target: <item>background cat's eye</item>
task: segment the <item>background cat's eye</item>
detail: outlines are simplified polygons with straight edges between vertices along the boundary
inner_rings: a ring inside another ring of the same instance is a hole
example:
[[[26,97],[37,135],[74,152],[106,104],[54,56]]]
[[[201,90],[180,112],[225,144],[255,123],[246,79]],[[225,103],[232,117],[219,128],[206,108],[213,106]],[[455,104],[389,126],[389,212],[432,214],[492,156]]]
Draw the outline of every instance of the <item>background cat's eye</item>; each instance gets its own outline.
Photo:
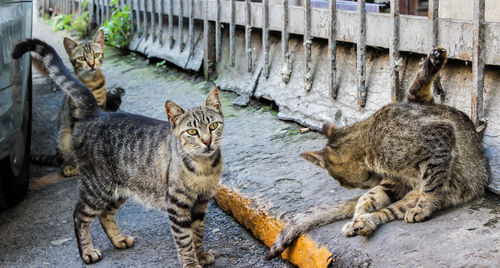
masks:
[[[82,56],[77,58],[77,59],[81,61],[84,61],[85,59],[86,58]]]
[[[96,58],[100,56],[102,54],[98,53],[95,53],[94,56]]]
[[[214,130],[218,127],[218,123],[216,122],[211,124],[210,123],[209,128],[210,130]]]
[[[195,129],[189,129],[188,128],[187,133],[191,135],[195,135],[199,132]]]

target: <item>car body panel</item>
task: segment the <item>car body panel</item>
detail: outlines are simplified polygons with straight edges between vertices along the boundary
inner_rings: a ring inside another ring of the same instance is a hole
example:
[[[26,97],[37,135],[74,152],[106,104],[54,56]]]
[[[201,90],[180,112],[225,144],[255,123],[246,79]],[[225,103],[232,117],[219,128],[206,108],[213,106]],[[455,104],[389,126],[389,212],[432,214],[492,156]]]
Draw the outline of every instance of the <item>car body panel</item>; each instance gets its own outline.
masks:
[[[30,56],[27,52],[19,61],[12,61],[11,56],[11,52],[14,45],[23,39],[31,37],[32,31],[32,19],[33,5],[31,1],[0,0],[0,159],[6,157],[15,143],[19,135],[23,116],[24,104],[27,97],[28,82],[28,78],[30,70]]]

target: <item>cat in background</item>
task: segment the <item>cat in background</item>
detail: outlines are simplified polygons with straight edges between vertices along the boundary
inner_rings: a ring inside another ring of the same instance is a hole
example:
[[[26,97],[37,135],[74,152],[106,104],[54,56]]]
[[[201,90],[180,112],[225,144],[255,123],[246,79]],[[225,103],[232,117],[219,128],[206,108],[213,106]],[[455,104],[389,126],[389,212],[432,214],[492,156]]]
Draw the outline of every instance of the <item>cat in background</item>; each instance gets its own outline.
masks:
[[[407,94],[407,102],[388,104],[366,119],[343,128],[338,128],[331,124],[324,124],[323,133],[328,140],[323,150],[301,153],[302,157],[324,169],[343,187],[369,189],[365,194],[348,200],[330,204],[323,204],[294,216],[277,236],[266,259],[270,259],[280,254],[302,234],[311,229],[336,221],[353,218],[341,228],[343,235],[349,237],[358,235],[367,236],[373,233],[379,225],[392,220],[403,219],[409,223],[420,222],[429,218],[435,211],[449,207],[466,203],[481,196],[488,182],[488,171],[487,160],[483,152],[480,136],[468,116],[452,107],[434,103],[431,91],[431,85],[446,62],[447,52],[442,48],[434,48],[422,63],[416,77]]]
[[[105,111],[117,111],[121,103],[121,99],[125,92],[123,88],[117,87],[107,92],[106,87],[105,78],[101,71],[100,67],[104,58],[104,32],[100,29],[94,36],[91,41],[85,41],[78,43],[68,38],[64,38],[63,44],[66,51],[72,64],[76,77],[88,87],[91,91],[100,108]],[[75,164],[72,150],[70,146],[70,142],[71,132],[75,123],[73,112],[74,112],[74,105],[68,96],[65,96],[62,107],[59,113],[57,122],[59,135],[56,150],[56,155],[33,155],[32,158],[33,163],[53,165],[60,165],[62,174],[67,177],[78,175],[78,170]],[[40,72],[44,74],[48,74],[48,70],[34,52],[33,57],[33,63]]]
[[[115,247],[119,249],[126,249],[133,245],[133,238],[122,234],[115,220],[115,212],[131,196],[146,206],[161,210],[167,214],[183,267],[194,267],[199,268],[214,262],[214,255],[204,250],[202,239],[204,232],[205,215],[209,201],[214,195],[220,180],[222,165],[220,143],[224,121],[217,88],[213,87],[208,94],[203,104],[186,110],[170,100],[165,102],[165,109],[169,122],[123,112],[114,113],[104,112],[98,108],[97,102],[91,91],[68,71],[54,49],[44,42],[36,39],[28,39],[16,45],[12,55],[14,59],[20,58],[24,52],[33,51],[41,57],[49,72],[49,76],[69,97],[75,106],[73,115],[77,121],[71,135],[71,143],[80,173],[79,197],[73,215],[76,238],[81,258],[87,264],[96,262],[102,259],[102,253],[93,247],[89,227],[92,221],[98,217],[104,230]]]

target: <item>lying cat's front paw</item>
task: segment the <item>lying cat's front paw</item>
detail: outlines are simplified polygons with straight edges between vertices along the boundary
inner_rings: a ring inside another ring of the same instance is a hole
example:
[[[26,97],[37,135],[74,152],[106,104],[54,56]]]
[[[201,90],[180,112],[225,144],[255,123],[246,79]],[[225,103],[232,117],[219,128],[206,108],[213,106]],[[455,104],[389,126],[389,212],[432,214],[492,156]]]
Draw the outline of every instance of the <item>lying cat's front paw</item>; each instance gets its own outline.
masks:
[[[134,243],[134,239],[132,237],[128,236],[123,236],[119,239],[116,239],[112,241],[113,244],[116,248],[121,249],[126,249],[132,247]]]
[[[350,221],[343,226],[342,230],[342,234],[346,237],[352,237],[357,235],[355,231],[354,230],[353,221]]]
[[[90,264],[95,263],[101,260],[102,259],[102,255],[99,250],[93,248],[84,250],[83,251],[81,255],[82,260],[87,264]]]
[[[371,235],[374,231],[376,227],[375,223],[369,218],[369,216],[362,215],[353,220],[353,224],[354,232],[359,235],[366,236]]]
[[[405,214],[405,221],[409,223],[413,223],[420,222],[426,219],[430,214],[427,210],[418,206],[412,208],[408,208]]]
[[[430,52],[429,59],[431,63],[431,64],[439,66],[440,65],[445,61],[447,57],[447,50],[441,47],[436,47]]]
[[[215,257],[210,252],[206,251],[200,256],[198,256],[198,259],[201,265],[204,266],[210,265],[214,263],[215,259]]]

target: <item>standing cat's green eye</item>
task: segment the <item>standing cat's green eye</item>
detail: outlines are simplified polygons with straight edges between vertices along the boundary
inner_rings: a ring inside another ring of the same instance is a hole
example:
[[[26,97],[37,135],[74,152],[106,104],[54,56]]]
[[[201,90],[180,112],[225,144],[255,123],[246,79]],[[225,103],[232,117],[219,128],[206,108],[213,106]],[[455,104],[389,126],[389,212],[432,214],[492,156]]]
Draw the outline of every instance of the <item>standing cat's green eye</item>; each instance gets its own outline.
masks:
[[[193,135],[197,135],[198,133],[199,132],[195,129],[188,129],[187,132],[188,134]]]
[[[86,58],[82,56],[77,58],[77,59],[81,61],[84,61],[85,59]]]
[[[216,129],[218,127],[218,123],[216,122],[214,123],[213,123],[209,125],[209,129],[212,131]]]
[[[95,53],[94,56],[96,58],[100,56],[102,54],[98,53]]]

